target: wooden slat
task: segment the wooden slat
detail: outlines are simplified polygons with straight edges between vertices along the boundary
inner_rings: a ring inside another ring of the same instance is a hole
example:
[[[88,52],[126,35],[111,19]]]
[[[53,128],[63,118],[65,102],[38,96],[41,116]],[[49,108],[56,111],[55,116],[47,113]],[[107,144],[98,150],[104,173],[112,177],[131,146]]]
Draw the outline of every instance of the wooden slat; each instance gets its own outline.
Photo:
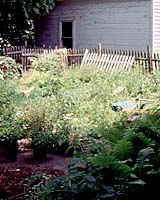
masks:
[[[120,51],[119,54],[116,50],[114,51],[110,51],[110,54],[104,53],[100,54],[92,52],[94,51],[89,52],[89,50],[86,50],[82,61],[81,66],[82,67],[86,65],[90,65],[95,67],[96,69],[103,70],[109,73],[118,72],[120,72],[125,70],[129,70],[129,69],[133,64],[135,58],[133,55],[129,55],[127,51]]]
[[[112,63],[111,63],[109,71],[111,72],[114,71],[114,70],[116,66],[116,62],[119,57],[116,53],[113,58]]]
[[[102,70],[103,66],[105,62],[106,53],[105,55],[103,52],[102,57],[102,62],[100,62],[99,66],[98,64],[98,69]]]
[[[127,55],[128,56],[123,56],[123,59],[119,68],[119,72],[124,71],[127,63],[128,61],[129,56]]]
[[[123,62],[124,57],[123,54],[120,54],[120,56],[116,65],[116,67],[113,72],[119,71],[119,65],[120,67],[122,60]]]
[[[107,63],[107,65],[105,71],[107,70],[109,73],[111,70],[111,68],[110,67],[112,63],[112,59],[113,60],[115,55],[113,54],[111,54],[111,56]]]
[[[95,53],[95,55],[93,60],[93,64],[94,66],[98,57],[98,53]]]
[[[106,69],[108,68],[106,67],[108,64],[109,59],[110,61],[111,56],[110,52],[108,55],[107,53],[106,61],[103,67],[103,70],[106,71],[108,71]]]
[[[83,64],[87,63],[88,65],[92,65],[101,70],[105,70],[112,73],[113,72],[119,70],[129,70],[130,67],[130,63],[133,63],[139,65],[141,69],[142,67],[143,72],[148,72],[154,70],[159,70],[160,68],[160,57],[158,53],[156,53],[152,52],[150,48],[148,47],[146,52],[144,51],[123,50],[109,49],[102,49],[99,52],[97,48],[89,49],[88,48],[89,54],[86,55],[87,57],[85,61],[84,56],[86,49],[67,49],[67,56],[65,59],[67,63],[68,61],[68,65],[78,65],[83,66]],[[55,49],[51,48],[52,47],[46,48],[45,46],[41,47],[32,47],[20,46],[18,47],[9,47],[3,48],[3,55],[6,55],[11,57],[17,61],[19,63],[23,64],[24,68],[27,70],[30,63],[29,61],[29,57],[42,54],[47,54],[51,52],[54,52]]]
[[[84,56],[81,63],[81,67],[86,64],[87,58],[89,54],[89,51],[90,50],[86,49]]]
[[[114,65],[112,66],[111,73],[112,73],[117,70],[118,66],[118,61],[120,60],[120,56],[122,55],[118,54],[116,55],[118,56],[116,56],[113,64],[115,64],[115,68]]]
[[[107,59],[108,54],[104,54],[104,58],[103,62],[101,66],[101,70],[103,70],[105,65],[105,63]]]

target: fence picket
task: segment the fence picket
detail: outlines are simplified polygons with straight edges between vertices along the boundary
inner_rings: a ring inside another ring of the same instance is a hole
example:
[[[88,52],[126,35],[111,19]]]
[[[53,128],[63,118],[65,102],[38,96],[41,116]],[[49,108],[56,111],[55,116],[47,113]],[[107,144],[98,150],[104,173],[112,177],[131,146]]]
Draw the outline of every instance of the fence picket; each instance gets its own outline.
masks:
[[[88,57],[86,62],[87,63],[92,60],[93,65],[97,64],[98,62],[98,68],[102,69],[106,68],[106,63],[110,59],[108,58],[113,57],[113,62],[108,63],[109,67],[113,70],[113,63],[120,62],[117,57],[114,57],[111,55],[118,55],[116,54],[128,56],[128,60],[131,60],[130,56],[135,57],[135,59],[134,63],[138,65],[143,68],[141,69],[144,71],[151,72],[152,70],[156,70],[160,69],[160,55],[156,53],[152,53],[150,48],[148,46],[146,51],[122,50],[111,49],[107,48],[106,49],[102,48],[96,48],[88,49],[88,52],[93,53],[92,56],[86,55],[90,57]],[[18,46],[16,47],[9,47],[3,48],[3,55],[9,56],[16,60],[16,62],[22,64],[23,66],[24,71],[28,70],[29,64],[30,66],[29,57],[31,56],[38,55],[43,53],[47,54],[50,52],[54,51],[56,49],[49,47],[50,48],[40,47],[34,47]],[[83,58],[85,55],[86,49],[67,49],[67,58],[66,62],[70,65],[80,65],[86,64],[82,62]],[[127,64],[124,61],[122,68],[128,68]],[[104,54],[102,59],[100,62],[100,56],[98,56],[101,55]]]

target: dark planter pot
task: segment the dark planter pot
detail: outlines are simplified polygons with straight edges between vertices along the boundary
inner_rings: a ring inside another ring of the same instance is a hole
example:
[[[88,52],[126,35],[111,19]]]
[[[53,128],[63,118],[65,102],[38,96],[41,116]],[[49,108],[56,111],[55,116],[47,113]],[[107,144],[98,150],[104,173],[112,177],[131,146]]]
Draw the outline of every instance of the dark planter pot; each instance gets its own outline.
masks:
[[[17,140],[13,140],[12,142],[8,141],[4,141],[2,146],[3,148],[2,154],[5,159],[9,162],[16,162],[17,160],[18,149],[18,145]]]
[[[33,160],[36,161],[43,161],[47,159],[47,146],[43,146],[45,147],[33,147]]]

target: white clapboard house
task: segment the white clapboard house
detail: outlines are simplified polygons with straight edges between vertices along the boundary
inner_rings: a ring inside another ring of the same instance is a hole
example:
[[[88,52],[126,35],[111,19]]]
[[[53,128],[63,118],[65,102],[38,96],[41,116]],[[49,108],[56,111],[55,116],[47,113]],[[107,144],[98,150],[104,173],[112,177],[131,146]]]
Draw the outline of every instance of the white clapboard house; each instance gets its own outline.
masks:
[[[35,45],[40,46],[44,45],[55,47],[55,46],[71,48],[97,48],[98,43],[102,43],[102,47],[107,48],[141,50],[146,50],[146,46],[150,46],[153,51],[160,52],[160,0],[59,0],[59,1],[51,12],[47,15],[42,17],[35,22]]]

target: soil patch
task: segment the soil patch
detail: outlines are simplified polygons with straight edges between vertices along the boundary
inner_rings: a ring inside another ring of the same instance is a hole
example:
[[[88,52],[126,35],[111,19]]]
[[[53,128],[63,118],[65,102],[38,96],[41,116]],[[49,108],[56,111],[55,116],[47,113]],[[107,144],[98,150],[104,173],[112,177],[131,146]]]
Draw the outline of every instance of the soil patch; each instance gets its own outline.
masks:
[[[45,174],[50,176],[54,178],[63,175],[67,173],[67,165],[71,159],[72,158],[52,154],[48,154],[47,159],[47,160],[40,162],[33,162],[32,155],[32,151],[28,151],[26,152],[20,152],[18,153],[17,162],[9,163],[3,158],[0,158],[0,200],[26,200],[27,198],[26,194],[28,189],[27,187],[29,178],[32,176],[30,175],[39,174]]]

